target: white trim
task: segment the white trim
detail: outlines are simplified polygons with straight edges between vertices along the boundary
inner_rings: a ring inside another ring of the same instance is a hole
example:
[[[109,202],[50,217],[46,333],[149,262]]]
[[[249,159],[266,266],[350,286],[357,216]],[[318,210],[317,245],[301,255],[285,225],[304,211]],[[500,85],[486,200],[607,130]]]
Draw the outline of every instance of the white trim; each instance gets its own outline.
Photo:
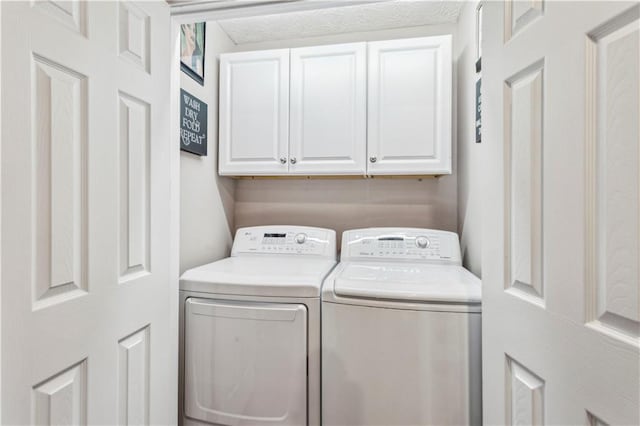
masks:
[[[205,0],[171,5],[171,14],[173,22],[182,23],[197,22],[257,16],[332,8],[384,2],[390,0],[379,0],[323,1],[283,0],[243,0],[239,1],[227,0]]]
[[[0,383],[2,383],[2,335],[1,331],[2,319],[2,300],[1,293],[2,295],[1,265],[1,261],[0,264]],[[0,3],[0,100],[4,99],[1,97],[2,92],[2,47],[2,6]],[[0,102],[0,149],[2,146],[2,102]],[[2,233],[2,197],[0,197],[0,241],[2,241],[1,237]],[[0,386],[0,423],[2,420],[2,386]],[[0,154],[0,187],[2,187],[1,183],[2,159]],[[2,246],[0,243],[0,260],[2,259]]]
[[[179,294],[180,230],[180,148],[179,144],[180,136],[179,121],[180,67],[176,65],[180,63],[180,25],[171,17],[170,22],[170,37],[172,49],[170,62],[175,65],[171,67],[169,91],[170,91],[170,146],[169,150],[170,196],[170,216],[169,220],[170,228],[169,242],[170,246],[169,284],[171,288],[168,314],[175,320],[170,322],[172,328],[171,333],[172,347],[179,348],[179,305],[178,298]],[[178,370],[176,369],[169,384],[171,394],[175,396],[175,404],[170,407],[169,417],[173,419],[173,424],[178,424]],[[171,354],[171,366],[178,366],[178,350]]]

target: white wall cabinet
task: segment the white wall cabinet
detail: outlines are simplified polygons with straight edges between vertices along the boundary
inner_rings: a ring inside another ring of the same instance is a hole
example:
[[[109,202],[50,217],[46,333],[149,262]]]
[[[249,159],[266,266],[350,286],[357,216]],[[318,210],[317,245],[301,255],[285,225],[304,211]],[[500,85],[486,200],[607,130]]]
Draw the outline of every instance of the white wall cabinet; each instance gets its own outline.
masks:
[[[291,50],[290,96],[290,165],[289,170],[291,174],[354,174],[365,175],[366,168],[366,43],[355,43],[339,45],[298,48]]]
[[[451,100],[452,92],[451,35],[367,43],[360,43],[226,54],[221,56],[220,85],[220,175],[422,175],[451,173]]]
[[[368,44],[369,77],[368,86],[368,171],[369,175],[434,174],[451,174],[451,113],[452,81],[451,35],[431,37],[374,42]]]
[[[289,49],[237,53],[221,55],[220,62],[219,173],[223,175],[279,175],[288,173],[289,117]]]

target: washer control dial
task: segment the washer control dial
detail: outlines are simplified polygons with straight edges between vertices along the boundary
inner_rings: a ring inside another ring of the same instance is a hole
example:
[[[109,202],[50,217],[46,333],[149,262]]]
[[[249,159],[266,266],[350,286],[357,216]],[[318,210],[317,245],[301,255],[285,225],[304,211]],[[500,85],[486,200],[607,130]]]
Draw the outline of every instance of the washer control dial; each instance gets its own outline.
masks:
[[[307,236],[305,233],[300,233],[295,235],[295,242],[298,244],[302,244],[306,242]]]
[[[430,242],[428,238],[424,236],[420,236],[416,237],[415,243],[418,248],[424,249],[429,247],[430,246]]]

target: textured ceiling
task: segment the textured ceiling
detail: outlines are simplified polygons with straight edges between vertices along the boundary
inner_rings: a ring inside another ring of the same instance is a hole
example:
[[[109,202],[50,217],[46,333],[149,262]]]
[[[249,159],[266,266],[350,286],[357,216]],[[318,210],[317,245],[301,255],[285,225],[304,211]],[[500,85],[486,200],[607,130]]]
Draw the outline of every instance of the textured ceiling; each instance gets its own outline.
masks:
[[[251,17],[230,19],[218,21],[222,28],[236,44],[242,44],[278,40],[292,39],[336,34],[369,31],[425,25],[456,23],[464,1],[412,0],[397,0],[359,5]]]

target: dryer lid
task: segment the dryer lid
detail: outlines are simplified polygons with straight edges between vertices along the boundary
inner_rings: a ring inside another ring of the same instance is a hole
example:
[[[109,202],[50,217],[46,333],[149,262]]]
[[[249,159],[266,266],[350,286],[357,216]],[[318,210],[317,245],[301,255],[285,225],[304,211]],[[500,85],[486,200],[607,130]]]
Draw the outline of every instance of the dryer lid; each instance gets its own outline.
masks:
[[[283,297],[319,297],[322,282],[336,264],[334,260],[323,258],[300,257],[279,255],[271,256],[247,256],[227,258],[186,271],[180,278],[180,289],[190,291],[218,294]]]
[[[475,304],[481,303],[481,283],[479,279],[461,266],[453,265],[439,265],[396,263],[392,262],[384,263],[348,262],[334,282],[334,293],[338,296],[420,302]]]

